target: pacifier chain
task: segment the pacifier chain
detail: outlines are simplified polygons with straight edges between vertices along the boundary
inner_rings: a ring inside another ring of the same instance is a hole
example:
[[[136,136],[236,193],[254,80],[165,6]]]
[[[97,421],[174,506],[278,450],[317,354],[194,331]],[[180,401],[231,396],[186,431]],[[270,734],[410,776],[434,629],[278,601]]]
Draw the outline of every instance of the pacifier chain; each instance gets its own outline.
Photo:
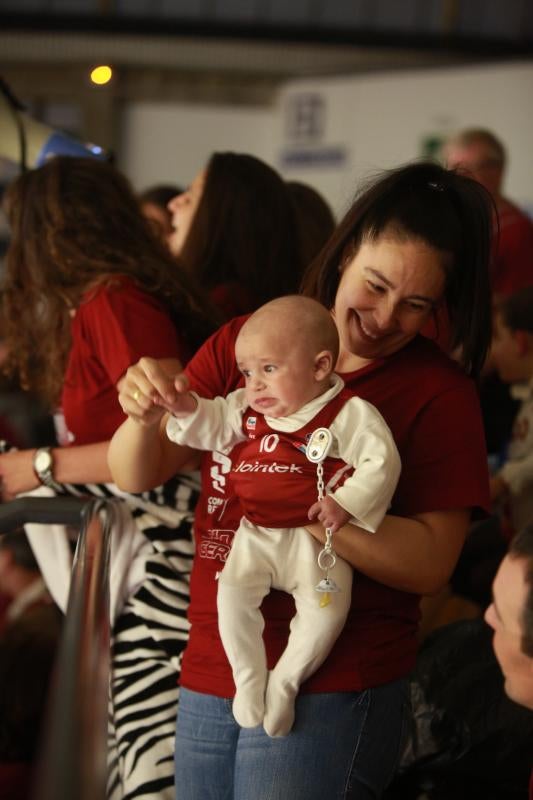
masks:
[[[321,594],[320,607],[325,607],[331,603],[331,594],[341,591],[336,583],[329,575],[336,562],[336,555],[332,546],[333,533],[330,528],[326,528],[326,540],[323,548],[319,553],[317,561],[320,569],[324,572],[324,576],[314,589]],[[317,465],[317,492],[319,501],[324,498],[325,492],[323,462],[329,452],[333,439],[331,432],[326,428],[319,428],[314,431],[309,440],[306,450],[306,455],[309,460]]]

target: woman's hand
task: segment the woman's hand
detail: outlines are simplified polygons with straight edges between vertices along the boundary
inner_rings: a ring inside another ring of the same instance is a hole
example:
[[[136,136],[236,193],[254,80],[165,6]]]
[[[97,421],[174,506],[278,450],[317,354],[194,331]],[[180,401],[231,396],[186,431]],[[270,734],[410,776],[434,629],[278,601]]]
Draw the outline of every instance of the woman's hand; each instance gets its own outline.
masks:
[[[34,450],[12,450],[8,452],[0,455],[0,483],[2,500],[7,501],[12,500],[16,495],[33,490],[41,485],[33,469],[33,462]]]
[[[171,414],[174,409],[179,410],[180,406],[179,398],[187,389],[188,384],[186,376],[181,372],[181,366],[178,361],[173,359],[160,360],[144,357],[134,365],[130,367],[118,383],[119,401],[124,412],[132,419],[143,426],[150,427],[157,424],[168,410]]]
[[[113,435],[108,452],[108,463],[113,479],[122,490],[133,492],[141,492],[162,484],[182,468],[190,465],[194,453],[190,448],[176,445],[168,439],[165,428],[167,414],[180,406],[179,400],[187,390],[187,378],[182,374],[180,362],[176,359],[158,360],[143,357],[137,364],[130,367],[118,383],[119,399],[122,408],[128,417]]]

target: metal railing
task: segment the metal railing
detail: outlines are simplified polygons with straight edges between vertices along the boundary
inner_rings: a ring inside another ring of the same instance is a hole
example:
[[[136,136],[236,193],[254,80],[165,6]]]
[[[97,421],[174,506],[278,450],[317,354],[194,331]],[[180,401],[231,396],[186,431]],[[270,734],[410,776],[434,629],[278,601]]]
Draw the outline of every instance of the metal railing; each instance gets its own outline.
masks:
[[[29,522],[51,524],[79,525],[80,529],[73,564],[67,609],[52,678],[35,785],[34,800],[105,800],[107,779],[107,731],[110,663],[109,576],[110,541],[111,529],[116,519],[118,501],[87,498],[22,498],[0,506],[0,534]]]

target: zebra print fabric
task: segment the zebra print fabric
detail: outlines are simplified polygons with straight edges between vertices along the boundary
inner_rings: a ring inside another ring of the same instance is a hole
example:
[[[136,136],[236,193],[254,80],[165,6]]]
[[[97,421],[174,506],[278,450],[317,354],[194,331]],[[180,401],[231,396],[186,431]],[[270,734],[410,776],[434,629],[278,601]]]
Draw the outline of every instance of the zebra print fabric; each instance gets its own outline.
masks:
[[[186,616],[189,599],[189,583],[193,553],[192,522],[200,486],[198,473],[179,474],[163,486],[139,495],[125,494],[112,485],[65,485],[64,489],[68,494],[108,497],[118,496],[125,500],[137,526],[151,545],[145,557],[145,579],[136,593],[128,598],[112,629],[109,717],[109,767],[108,800],[174,800],[174,745],[181,659],[188,638],[189,624]]]

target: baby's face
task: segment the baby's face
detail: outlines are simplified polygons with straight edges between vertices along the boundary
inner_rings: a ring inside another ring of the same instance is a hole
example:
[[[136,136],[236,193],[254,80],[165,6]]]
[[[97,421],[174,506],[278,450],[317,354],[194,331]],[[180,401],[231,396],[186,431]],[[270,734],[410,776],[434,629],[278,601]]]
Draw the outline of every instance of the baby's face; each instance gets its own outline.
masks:
[[[306,344],[302,337],[293,337],[289,341],[283,331],[273,330],[266,332],[254,330],[250,331],[243,330],[237,339],[235,351],[237,364],[245,379],[245,386],[248,405],[254,410],[270,417],[282,417],[291,415],[317,396],[323,391],[323,383],[316,378],[315,355]]]

